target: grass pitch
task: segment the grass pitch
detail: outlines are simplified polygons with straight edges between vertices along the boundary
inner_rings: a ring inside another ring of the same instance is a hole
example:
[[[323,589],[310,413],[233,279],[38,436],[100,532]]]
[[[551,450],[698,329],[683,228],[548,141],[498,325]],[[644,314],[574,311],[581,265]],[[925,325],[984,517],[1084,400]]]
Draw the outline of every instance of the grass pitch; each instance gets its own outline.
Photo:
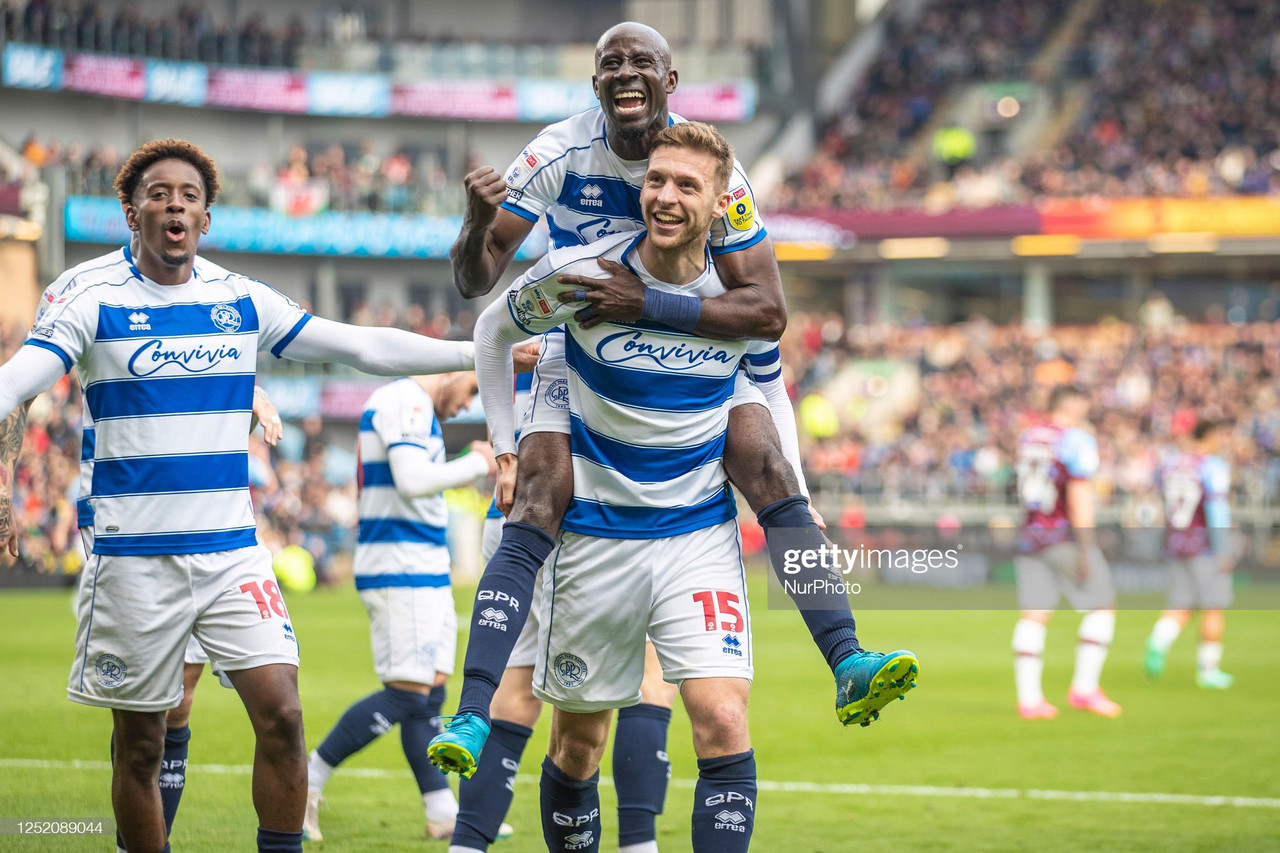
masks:
[[[1050,628],[1045,671],[1046,695],[1063,709],[1057,721],[1022,721],[1014,710],[1010,638],[1016,614],[1009,611],[867,611],[859,616],[859,634],[871,649],[911,648],[921,659],[920,687],[869,728],[840,728],[834,717],[832,680],[796,613],[766,610],[762,576],[753,587],[756,678],[750,710],[761,781],[753,849],[770,853],[844,853],[880,850],[1019,851],[1280,850],[1280,614],[1272,610],[1229,613],[1224,669],[1238,676],[1235,688],[1220,694],[1193,685],[1194,627],[1178,640],[1163,680],[1148,684],[1139,669],[1143,642],[1156,613],[1122,611],[1103,686],[1126,710],[1119,720],[1099,719],[1065,707],[1078,616],[1059,612]],[[109,817],[108,712],[73,704],[64,697],[75,629],[66,591],[0,593],[0,817],[72,818]],[[256,821],[249,798],[253,735],[235,696],[206,674],[196,693],[187,787],[173,835],[174,850],[239,851],[252,849]],[[420,799],[393,733],[347,761],[326,787],[327,807],[321,813],[326,842],[308,848],[326,851],[447,850],[446,843],[424,840]],[[300,677],[309,748],[319,741],[350,703],[375,689],[364,611],[353,590],[323,590],[289,600],[304,659]],[[658,835],[663,852],[689,850],[688,817],[696,772],[687,719],[677,710],[668,741],[674,773]],[[527,750],[511,816],[518,835],[494,848],[497,853],[542,851],[536,780],[550,715],[546,712]],[[111,838],[27,838],[0,835],[0,851],[110,851]],[[605,850],[616,850],[615,797],[602,785]],[[457,591],[461,611],[469,608],[470,590]],[[1207,797],[1248,798],[1214,804]],[[446,709],[456,705],[457,677]],[[1132,798],[1105,794],[1183,796]]]

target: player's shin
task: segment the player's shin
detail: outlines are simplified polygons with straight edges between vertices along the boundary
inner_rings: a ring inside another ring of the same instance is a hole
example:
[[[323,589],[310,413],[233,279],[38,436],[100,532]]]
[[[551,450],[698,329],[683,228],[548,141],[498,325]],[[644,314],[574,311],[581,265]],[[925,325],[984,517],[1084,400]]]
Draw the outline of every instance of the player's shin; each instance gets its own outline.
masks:
[[[446,697],[446,686],[433,687],[429,694],[413,693],[408,712],[400,719],[400,731],[402,747],[423,798],[428,834],[435,838],[447,837],[452,834],[458,807],[446,776],[431,763],[427,755],[427,747],[430,739],[442,730],[438,717]]]
[[[160,794],[167,834],[171,832],[185,786],[188,751],[191,732],[188,726],[166,729],[164,750],[159,781]]]
[[[509,521],[503,528],[502,540],[485,570],[478,585],[464,665],[464,680],[459,701],[458,714],[475,714],[488,723],[490,705],[517,639],[527,619],[537,572],[554,548],[554,540],[535,525]]]
[[[523,752],[532,733],[531,728],[496,719],[492,723],[492,729],[474,775],[460,780],[459,788],[460,805],[452,847],[482,851],[495,841],[511,804],[514,794],[515,775],[519,768]]]
[[[855,623],[847,596],[835,589],[821,592],[799,592],[803,590],[827,589],[827,585],[810,581],[825,581],[832,577],[830,572],[815,563],[806,569],[804,561],[790,561],[796,564],[789,573],[785,552],[797,550],[818,552],[826,546],[826,540],[810,514],[807,501],[801,494],[765,506],[756,516],[764,531],[770,552],[770,561],[780,582],[795,602],[815,643],[834,672],[838,664],[850,655],[861,650],[857,640]]]
[[[389,687],[385,687],[349,707],[332,730],[313,753],[311,758],[308,786],[312,791],[322,791],[329,773],[354,753],[362,749],[379,736],[387,732],[411,711],[417,694]],[[316,763],[317,757],[329,767],[328,772]]]
[[[613,756],[613,773],[618,802],[618,821],[619,847],[624,850],[656,840],[656,815],[662,812],[671,768],[666,753],[667,733],[671,718],[671,709],[651,704],[640,704],[619,710]]]
[[[695,853],[745,853],[749,848],[754,822],[754,810],[757,793],[756,768],[753,749],[742,753],[698,760],[699,776],[696,784],[692,824],[692,846]]]
[[[599,771],[583,781],[564,774],[547,756],[542,766],[540,803],[544,838],[548,851],[555,853],[562,851],[584,851],[588,853],[597,853],[600,846],[601,824],[598,786]]]

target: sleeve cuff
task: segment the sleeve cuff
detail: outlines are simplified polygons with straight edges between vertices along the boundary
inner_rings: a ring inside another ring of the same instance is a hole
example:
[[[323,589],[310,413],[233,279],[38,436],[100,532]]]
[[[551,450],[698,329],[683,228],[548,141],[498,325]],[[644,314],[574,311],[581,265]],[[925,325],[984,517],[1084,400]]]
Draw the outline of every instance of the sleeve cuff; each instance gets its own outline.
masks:
[[[66,372],[70,372],[74,365],[73,361],[63,349],[54,344],[44,341],[29,339],[25,343],[28,345],[39,347],[45,349],[58,355],[63,362]]]
[[[532,213],[508,202],[503,202],[500,207],[513,213],[531,222],[537,222],[540,214]]]
[[[311,314],[304,313],[302,316],[292,328],[270,351],[274,357],[280,358],[283,351],[294,339],[311,318]]]
[[[768,235],[766,230],[762,227],[751,239],[743,242],[725,246],[713,246],[709,249],[712,255],[722,255],[744,250],[753,246],[760,242]]]

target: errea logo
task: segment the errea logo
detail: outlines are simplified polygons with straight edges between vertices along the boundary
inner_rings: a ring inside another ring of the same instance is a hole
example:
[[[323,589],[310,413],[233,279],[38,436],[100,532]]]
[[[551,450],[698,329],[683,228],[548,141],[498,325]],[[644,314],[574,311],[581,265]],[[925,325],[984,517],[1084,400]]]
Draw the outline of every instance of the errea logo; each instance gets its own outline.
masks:
[[[587,207],[603,207],[604,203],[600,198],[603,194],[603,190],[597,185],[593,183],[585,185],[580,192],[582,197],[580,201],[581,205]]]
[[[722,810],[715,815],[716,822],[714,826],[715,829],[724,829],[732,831],[745,833],[746,829],[743,825],[747,820],[745,816],[739,811]]]
[[[129,329],[132,331],[151,331],[152,328],[148,321],[150,316],[145,313],[136,311],[128,315],[130,323]]]

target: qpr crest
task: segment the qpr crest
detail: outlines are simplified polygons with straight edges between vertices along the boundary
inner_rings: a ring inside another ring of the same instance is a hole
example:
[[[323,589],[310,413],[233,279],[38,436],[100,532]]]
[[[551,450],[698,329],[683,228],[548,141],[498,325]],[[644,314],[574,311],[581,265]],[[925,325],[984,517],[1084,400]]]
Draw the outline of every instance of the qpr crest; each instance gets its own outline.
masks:
[[[582,685],[588,674],[587,664],[578,656],[568,653],[561,653],[554,659],[553,670],[556,680],[564,687],[570,689],[576,688]]]
[[[98,656],[95,662],[95,667],[98,680],[104,687],[111,688],[120,686],[125,680],[127,676],[127,667],[123,660],[112,654],[105,653]]]
[[[242,323],[240,312],[234,305],[223,303],[214,306],[211,310],[211,318],[216,327],[224,332],[231,333],[239,331]]]
[[[556,378],[548,387],[544,395],[545,401],[549,406],[560,409],[567,409],[570,407],[569,394],[567,379],[563,378]]]

